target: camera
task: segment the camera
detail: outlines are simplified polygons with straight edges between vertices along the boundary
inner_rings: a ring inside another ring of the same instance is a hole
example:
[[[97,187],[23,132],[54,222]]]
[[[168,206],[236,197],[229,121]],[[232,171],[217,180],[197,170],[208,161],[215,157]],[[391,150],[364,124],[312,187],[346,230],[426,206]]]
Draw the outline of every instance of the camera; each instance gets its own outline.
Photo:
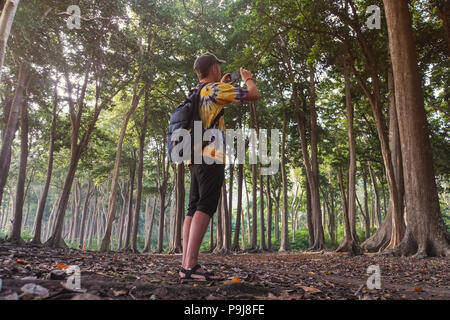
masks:
[[[230,76],[231,80],[230,82],[232,83],[239,82],[237,81],[241,80],[241,74],[239,70],[237,71],[232,72]]]

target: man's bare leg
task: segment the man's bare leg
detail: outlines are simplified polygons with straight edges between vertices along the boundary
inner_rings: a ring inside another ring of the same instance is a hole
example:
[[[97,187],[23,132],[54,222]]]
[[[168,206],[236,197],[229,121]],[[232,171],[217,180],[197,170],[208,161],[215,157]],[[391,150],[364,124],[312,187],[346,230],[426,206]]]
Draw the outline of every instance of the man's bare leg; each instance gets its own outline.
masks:
[[[183,226],[183,249],[182,262],[181,266],[184,267],[185,267],[185,261],[187,253],[188,244],[189,242],[190,230],[193,217],[189,216],[186,216],[185,219]]]
[[[184,250],[183,257],[184,255],[182,267],[186,269],[192,268],[198,264],[198,259],[200,247],[204,236],[208,227],[211,217],[205,213],[200,211],[196,211],[193,218],[191,218],[189,231],[185,230],[184,235],[190,234],[187,243],[187,250]],[[190,277],[195,278],[204,278],[204,276],[194,274]],[[198,273],[202,273],[207,272],[201,268],[197,270]],[[221,276],[212,276],[211,279],[221,279]],[[180,273],[180,277],[184,277],[183,273]],[[186,229],[187,227],[186,223],[185,225]]]
[[[205,213],[200,211],[196,211],[192,220],[189,234],[189,238],[185,260],[183,267],[186,268],[191,268],[198,264],[198,259],[199,251],[203,238],[205,234],[210,221],[210,216]]]

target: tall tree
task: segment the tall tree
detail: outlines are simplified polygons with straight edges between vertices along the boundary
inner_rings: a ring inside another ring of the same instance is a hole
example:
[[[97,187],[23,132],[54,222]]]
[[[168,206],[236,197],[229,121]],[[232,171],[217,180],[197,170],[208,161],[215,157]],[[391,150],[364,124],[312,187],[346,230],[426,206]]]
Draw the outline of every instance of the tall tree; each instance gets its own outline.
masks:
[[[33,244],[40,245],[41,243],[42,221],[49,191],[51,179],[52,179],[53,167],[55,144],[56,124],[58,113],[57,115],[58,103],[58,85],[59,79],[57,75],[55,83],[53,100],[52,111],[52,118],[50,127],[49,144],[49,152],[47,168],[46,177],[43,190],[40,197],[37,207],[35,218],[35,227],[34,236],[31,242]]]
[[[285,113],[283,115],[283,131],[281,157],[281,165],[282,185],[283,207],[282,211],[281,226],[282,224],[281,231],[281,241],[279,250],[281,252],[290,250],[289,236],[288,232],[288,202],[287,179],[286,170],[285,149],[286,139],[287,121],[287,117]]]
[[[350,252],[354,254],[358,253],[358,239],[356,231],[356,142],[354,130],[354,110],[352,102],[351,92],[350,67],[347,58],[344,64],[345,99],[348,132],[349,150],[348,190],[348,199],[345,201],[346,203],[347,210],[343,210],[345,231],[345,236],[337,250],[339,252]],[[340,184],[342,185],[342,177],[340,177]],[[340,171],[340,176],[343,174]]]
[[[424,99],[420,76],[410,13],[407,0],[383,0],[385,7],[389,38],[389,44],[394,76],[396,111],[399,116],[398,120],[404,172],[407,228],[403,240],[392,252],[396,254],[421,256],[432,255],[450,255],[450,238],[442,218],[438,197],[434,171],[428,125],[424,105]]]
[[[22,220],[24,203],[25,193],[25,184],[27,168],[28,154],[29,153],[28,146],[29,142],[28,135],[29,131],[28,114],[28,94],[26,89],[25,92],[25,98],[20,107],[20,134],[21,138],[20,151],[20,161],[19,170],[16,193],[16,200],[15,204],[14,217],[10,239],[11,242],[19,244],[23,243],[21,236]]]

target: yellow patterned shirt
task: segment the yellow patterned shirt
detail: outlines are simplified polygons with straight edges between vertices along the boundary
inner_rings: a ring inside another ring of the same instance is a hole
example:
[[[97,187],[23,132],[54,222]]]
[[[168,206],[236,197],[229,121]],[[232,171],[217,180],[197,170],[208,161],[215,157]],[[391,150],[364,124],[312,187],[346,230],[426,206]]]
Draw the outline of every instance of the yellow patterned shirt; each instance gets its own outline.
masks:
[[[242,102],[248,97],[248,90],[241,88],[235,87],[230,84],[221,82],[217,82],[213,83],[210,83],[204,86],[200,93],[200,115],[202,122],[203,128],[208,128],[216,117],[226,105],[236,102]],[[203,155],[206,156],[211,157],[221,162],[225,163],[225,156],[224,149],[216,150],[214,148],[214,144],[210,144],[204,148]],[[222,131],[225,135],[225,126],[224,117],[221,117],[217,122],[215,127]],[[201,86],[200,82],[197,88]]]

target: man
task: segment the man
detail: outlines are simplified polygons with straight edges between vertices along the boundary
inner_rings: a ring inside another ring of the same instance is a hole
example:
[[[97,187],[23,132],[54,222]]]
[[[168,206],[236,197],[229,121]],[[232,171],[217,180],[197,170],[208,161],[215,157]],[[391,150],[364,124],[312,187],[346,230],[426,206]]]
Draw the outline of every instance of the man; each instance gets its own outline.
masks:
[[[183,227],[183,251],[182,266],[180,270],[180,279],[217,280],[222,279],[203,269],[198,263],[198,258],[200,247],[210,221],[216,211],[224,178],[224,167],[225,157],[223,149],[214,150],[215,144],[210,144],[203,150],[203,156],[214,159],[214,164],[189,164],[191,178],[188,210]],[[219,59],[211,53],[200,55],[196,60],[193,68],[200,80],[197,89],[204,85],[200,93],[200,114],[203,128],[208,128],[226,105],[235,102],[254,101],[258,100],[258,91],[252,73],[240,67],[241,78],[245,82],[247,89],[237,88],[226,82],[231,75],[227,74],[222,77],[221,65],[226,62]],[[216,123],[216,128],[223,132],[225,131],[225,124],[222,116]]]

